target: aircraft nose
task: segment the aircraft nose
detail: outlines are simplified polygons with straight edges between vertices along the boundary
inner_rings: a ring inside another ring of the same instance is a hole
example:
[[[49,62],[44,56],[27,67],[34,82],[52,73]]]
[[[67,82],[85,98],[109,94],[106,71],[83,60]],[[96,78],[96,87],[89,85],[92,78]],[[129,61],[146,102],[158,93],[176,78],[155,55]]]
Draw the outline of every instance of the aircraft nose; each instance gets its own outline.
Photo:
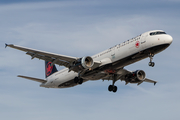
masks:
[[[172,36],[168,35],[167,36],[165,40],[166,43],[171,44],[173,40]]]

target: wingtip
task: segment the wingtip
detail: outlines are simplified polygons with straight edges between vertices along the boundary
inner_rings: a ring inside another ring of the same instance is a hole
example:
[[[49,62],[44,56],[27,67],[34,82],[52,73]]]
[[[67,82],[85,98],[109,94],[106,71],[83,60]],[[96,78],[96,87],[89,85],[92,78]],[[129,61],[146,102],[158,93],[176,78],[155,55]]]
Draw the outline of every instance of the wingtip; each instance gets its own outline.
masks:
[[[5,43],[5,48],[9,45]]]
[[[9,44],[5,43],[5,48],[9,46],[11,46],[9,47],[13,46],[13,44]]]
[[[154,86],[155,86],[157,82],[154,82]]]
[[[17,77],[24,77],[21,75],[17,75]]]

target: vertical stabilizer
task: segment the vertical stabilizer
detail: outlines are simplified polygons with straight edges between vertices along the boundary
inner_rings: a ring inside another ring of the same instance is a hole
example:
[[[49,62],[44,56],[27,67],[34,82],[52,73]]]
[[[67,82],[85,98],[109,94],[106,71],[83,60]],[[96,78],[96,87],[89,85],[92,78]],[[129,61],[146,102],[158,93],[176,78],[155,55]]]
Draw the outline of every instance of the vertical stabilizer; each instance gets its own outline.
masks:
[[[46,78],[54,73],[58,71],[55,65],[51,66],[51,62],[45,61],[45,74]]]

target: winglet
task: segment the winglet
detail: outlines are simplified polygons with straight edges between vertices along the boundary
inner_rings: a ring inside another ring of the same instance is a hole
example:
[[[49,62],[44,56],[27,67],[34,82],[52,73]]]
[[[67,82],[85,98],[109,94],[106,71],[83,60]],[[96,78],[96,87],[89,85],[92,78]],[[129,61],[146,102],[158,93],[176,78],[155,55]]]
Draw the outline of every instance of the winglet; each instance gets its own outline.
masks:
[[[9,45],[5,43],[5,48]]]
[[[9,46],[9,47],[13,47],[15,45],[11,44],[6,44],[5,42],[5,48]]]
[[[155,86],[157,82],[154,82],[154,86]]]

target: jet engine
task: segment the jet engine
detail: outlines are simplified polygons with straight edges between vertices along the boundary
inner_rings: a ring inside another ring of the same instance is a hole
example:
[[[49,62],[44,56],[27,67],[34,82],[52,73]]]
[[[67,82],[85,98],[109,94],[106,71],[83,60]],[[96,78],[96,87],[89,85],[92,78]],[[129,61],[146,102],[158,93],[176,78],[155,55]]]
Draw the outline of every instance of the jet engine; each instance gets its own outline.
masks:
[[[81,60],[81,65],[86,69],[87,69],[91,68],[94,64],[93,59],[89,56],[85,56],[87,57],[83,57]]]
[[[83,70],[86,69],[84,70],[92,68],[94,64],[94,63],[93,59],[89,56],[85,56],[87,57],[83,57],[79,59],[78,60],[73,62],[71,66],[69,71],[73,70],[74,71],[78,72]]]
[[[144,71],[142,70],[137,70],[135,71],[130,74],[126,75],[125,79],[129,82],[132,83],[138,83],[139,81],[143,81],[146,77],[146,75]]]

